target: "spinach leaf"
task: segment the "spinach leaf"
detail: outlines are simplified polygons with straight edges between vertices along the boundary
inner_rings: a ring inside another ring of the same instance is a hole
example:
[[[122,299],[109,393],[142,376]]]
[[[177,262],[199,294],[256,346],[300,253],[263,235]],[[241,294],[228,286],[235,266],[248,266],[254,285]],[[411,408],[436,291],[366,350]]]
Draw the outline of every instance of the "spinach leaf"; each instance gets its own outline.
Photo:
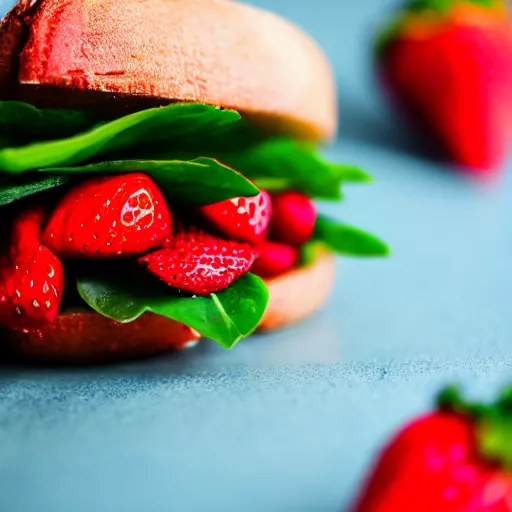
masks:
[[[325,246],[320,242],[315,240],[311,240],[300,247],[300,265],[303,267],[308,267],[312,265],[316,260],[318,255],[322,248],[325,250]]]
[[[209,296],[199,296],[193,297],[179,293],[152,278],[152,276],[129,270],[130,279],[121,271],[118,263],[116,271],[112,268],[80,275],[77,283],[79,295],[94,310],[104,316],[123,323],[130,323],[146,312],[151,312],[183,323],[195,329],[204,336],[217,342],[225,348],[231,348],[239,341],[253,332],[264,314],[268,301],[268,290],[261,279],[251,274],[244,275],[225,290]]]
[[[48,140],[68,137],[89,129],[100,121],[99,115],[89,111],[82,111],[62,109],[40,109],[30,104],[19,101],[0,101],[0,136],[6,136],[16,141],[18,146],[20,142],[26,143],[38,140]]]
[[[325,161],[318,155],[317,150],[313,144],[287,139],[271,139],[248,149],[244,151],[218,155],[219,160],[236,169],[261,185],[265,185],[272,190],[278,190],[293,189],[301,191],[311,197],[330,200],[341,200],[342,167],[333,165]]]
[[[331,190],[326,188],[325,193],[317,193],[316,197],[323,199],[335,199],[340,200],[344,197],[340,187],[344,183],[367,183],[372,181],[372,177],[360,168],[353,166],[341,164],[330,164],[330,169],[335,178]],[[314,191],[318,189],[316,185],[311,186],[302,179],[298,180],[295,176],[291,175],[287,177],[284,176],[280,177],[276,176],[270,177],[256,177],[252,180],[257,186],[270,192],[278,192],[292,189],[299,190],[314,197]],[[297,154],[297,160],[301,162],[301,156]],[[316,182],[316,177],[312,179]],[[231,159],[227,158],[228,162]]]
[[[343,183],[349,182],[352,183],[368,183],[373,181],[373,177],[360,168],[355,166],[342,164],[331,164],[331,170],[334,175]]]
[[[168,201],[193,207],[210,204],[237,197],[253,196],[259,194],[259,189],[241,174],[211,158],[197,158],[189,161],[178,160],[170,161],[138,160],[129,160],[97,163],[73,167],[58,167],[41,170],[63,174],[111,173],[135,171],[144,172],[153,178]]]
[[[48,174],[50,175],[38,175],[38,173],[29,173],[31,174],[21,179],[8,179],[0,180],[0,206],[7,205],[26,197],[58,187],[67,183],[71,180],[71,176]]]
[[[15,174],[48,167],[69,166],[102,156],[122,152],[138,145],[142,146],[159,142],[179,148],[181,142],[195,140],[199,151],[201,138],[213,132],[224,129],[228,126],[240,120],[240,116],[237,112],[195,103],[179,103],[165,107],[145,110],[108,122],[72,137],[52,141],[40,142],[18,147],[5,147],[0,150],[0,171]]]
[[[322,242],[334,251],[340,254],[351,256],[368,257],[387,256],[390,252],[388,246],[378,238],[357,228],[339,223],[322,215],[319,215],[316,222],[313,239]]]

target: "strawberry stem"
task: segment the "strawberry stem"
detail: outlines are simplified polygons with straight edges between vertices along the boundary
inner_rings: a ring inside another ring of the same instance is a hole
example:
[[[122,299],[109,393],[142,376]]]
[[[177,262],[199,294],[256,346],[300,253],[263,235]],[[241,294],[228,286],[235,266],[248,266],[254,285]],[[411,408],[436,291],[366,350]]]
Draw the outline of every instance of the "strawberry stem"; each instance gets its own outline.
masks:
[[[494,403],[488,404],[469,402],[464,399],[458,388],[451,386],[440,392],[437,401],[439,410],[463,415],[473,420],[475,424],[475,431],[478,453],[484,460],[497,464],[501,467],[508,470],[512,469],[512,388],[505,389]]]

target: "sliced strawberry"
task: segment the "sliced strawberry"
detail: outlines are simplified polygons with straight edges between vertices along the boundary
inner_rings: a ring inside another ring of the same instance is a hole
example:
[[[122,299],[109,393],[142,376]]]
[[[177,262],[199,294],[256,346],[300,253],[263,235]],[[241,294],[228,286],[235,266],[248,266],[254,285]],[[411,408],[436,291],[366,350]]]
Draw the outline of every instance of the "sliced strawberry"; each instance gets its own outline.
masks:
[[[200,295],[206,295],[226,288],[250,269],[255,257],[254,251],[250,245],[223,240],[203,233],[185,232],[177,235],[172,239],[166,241],[165,247],[142,257],[138,261],[167,284],[180,290]]]
[[[302,193],[293,191],[288,191],[272,196],[273,215],[270,225],[270,236],[274,239],[281,242],[292,245],[302,245],[311,239],[313,233],[317,215],[315,207],[312,200]]]
[[[245,197],[236,198],[200,208],[200,212],[224,235],[230,239],[245,242],[257,243],[266,236],[272,213],[272,206],[270,198],[266,191],[262,191],[257,196],[245,198]]]
[[[42,237],[42,242],[61,256],[97,258],[136,255],[158,246],[171,232],[171,215],[162,194],[154,182],[146,174],[134,173],[90,179],[76,186],[59,203],[50,218]]]
[[[250,270],[255,274],[264,278],[274,277],[284,273],[296,266],[299,260],[300,254],[299,250],[295,247],[275,242],[265,241],[257,246],[258,256]]]
[[[25,331],[34,330],[54,321],[58,313],[64,286],[64,274],[62,264],[58,257],[45,247],[40,244],[37,238],[41,225],[43,214],[41,210],[32,210],[22,214],[13,224],[12,242],[8,255],[0,258],[0,323],[12,329]]]
[[[10,247],[19,250],[26,248],[34,248],[35,244],[39,244],[40,235],[44,217],[44,212],[42,208],[38,207],[34,207],[21,213],[14,219],[11,232]]]

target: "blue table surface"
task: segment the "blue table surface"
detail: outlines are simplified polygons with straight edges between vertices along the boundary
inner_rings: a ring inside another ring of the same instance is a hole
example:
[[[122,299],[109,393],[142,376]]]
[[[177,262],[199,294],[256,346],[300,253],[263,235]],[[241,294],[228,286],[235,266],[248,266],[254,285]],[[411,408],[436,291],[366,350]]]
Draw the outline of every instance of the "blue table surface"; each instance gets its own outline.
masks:
[[[445,383],[456,381],[468,387],[474,396],[487,397],[510,379],[512,348],[512,276],[510,258],[512,250],[512,184],[509,175],[493,186],[479,187],[421,156],[422,149],[407,130],[402,129],[381,100],[372,77],[368,45],[373,29],[383,18],[393,2],[362,0],[357,2],[264,0],[257,3],[276,10],[305,27],[324,47],[335,65],[340,91],[340,139],[327,153],[333,159],[360,164],[373,173],[377,182],[369,187],[349,187],[345,204],[325,206],[326,211],[386,237],[395,252],[390,260],[340,260],[336,293],[322,313],[299,326],[273,335],[253,337],[229,353],[206,341],[195,351],[130,364],[78,369],[0,367],[0,510],[7,512],[172,511],[307,511],[332,512],[345,509],[377,448],[405,418],[429,408],[433,394]],[[0,10],[8,5],[0,0]]]

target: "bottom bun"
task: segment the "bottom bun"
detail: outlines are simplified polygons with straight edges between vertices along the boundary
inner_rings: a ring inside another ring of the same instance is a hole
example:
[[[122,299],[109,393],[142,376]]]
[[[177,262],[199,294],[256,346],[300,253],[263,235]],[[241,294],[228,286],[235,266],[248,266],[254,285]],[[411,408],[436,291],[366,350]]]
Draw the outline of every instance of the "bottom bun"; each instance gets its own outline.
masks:
[[[9,347],[17,354],[42,361],[58,363],[88,363],[132,359],[190,347],[196,344],[200,337],[199,333],[189,327],[169,319],[153,314],[147,313],[135,321],[127,324],[122,324],[92,312],[61,313],[54,323],[40,331],[26,333],[9,331],[2,338],[7,339]],[[260,325],[263,330],[278,328],[301,320],[313,313],[328,299],[334,282],[334,256],[322,252],[311,266],[299,268],[267,281],[270,293],[270,302]]]
[[[93,312],[61,313],[53,323],[41,330],[27,333],[9,331],[9,344],[12,351],[19,355],[28,357],[42,361],[60,363],[84,363],[101,362],[150,356],[173,350],[179,350],[195,344],[201,338],[198,332],[185,325],[158,315],[147,313],[131,323],[119,323]]]
[[[269,304],[260,324],[261,330],[275,329],[297,322],[311,315],[325,303],[331,294],[335,279],[335,266],[334,257],[331,253],[323,252],[318,254],[315,261],[312,265],[295,269],[285,274],[266,281],[270,294]]]

